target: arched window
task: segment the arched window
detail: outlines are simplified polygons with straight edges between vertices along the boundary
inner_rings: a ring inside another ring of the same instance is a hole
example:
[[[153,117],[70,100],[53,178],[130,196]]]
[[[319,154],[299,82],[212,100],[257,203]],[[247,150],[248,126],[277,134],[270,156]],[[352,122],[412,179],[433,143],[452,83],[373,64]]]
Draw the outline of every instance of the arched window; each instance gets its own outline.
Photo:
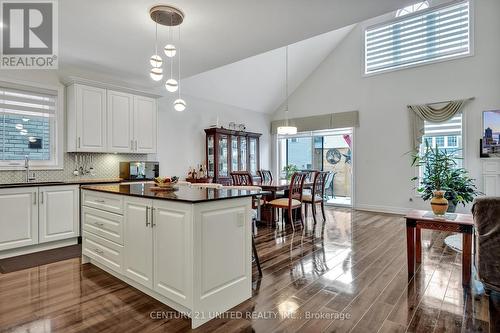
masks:
[[[429,1],[421,1],[423,2],[419,2],[412,5],[410,5],[398,10],[396,13],[396,17],[399,17],[412,13],[429,8]]]

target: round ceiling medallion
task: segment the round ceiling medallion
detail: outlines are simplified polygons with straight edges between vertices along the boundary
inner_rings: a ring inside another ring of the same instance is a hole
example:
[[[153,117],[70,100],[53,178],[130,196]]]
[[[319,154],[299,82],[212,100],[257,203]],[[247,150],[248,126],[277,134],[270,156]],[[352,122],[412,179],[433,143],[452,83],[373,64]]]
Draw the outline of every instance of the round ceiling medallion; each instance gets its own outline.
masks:
[[[167,26],[178,26],[183,22],[184,18],[184,13],[179,9],[172,6],[166,5],[156,5],[151,8],[149,12],[150,12],[150,16],[152,20],[159,24]]]

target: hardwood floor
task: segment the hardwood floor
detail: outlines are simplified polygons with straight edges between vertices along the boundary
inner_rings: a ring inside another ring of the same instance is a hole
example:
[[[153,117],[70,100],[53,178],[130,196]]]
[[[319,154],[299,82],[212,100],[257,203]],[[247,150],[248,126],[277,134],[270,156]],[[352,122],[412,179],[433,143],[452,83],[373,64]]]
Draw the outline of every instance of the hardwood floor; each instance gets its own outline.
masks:
[[[224,315],[195,330],[201,332],[320,332],[488,332],[490,328],[490,315],[498,321],[498,305],[490,305],[486,296],[476,299],[469,289],[465,291],[461,285],[461,257],[443,244],[446,233],[422,231],[423,263],[417,269],[414,279],[407,281],[405,228],[402,216],[329,208],[327,212],[327,222],[313,226],[311,217],[307,222],[307,229],[302,232],[299,226],[296,232],[260,226],[256,240],[264,276],[260,280],[254,267],[253,297]],[[6,332],[190,332],[190,320],[179,316],[169,308],[90,264],[80,265],[79,259],[72,259],[7,274],[0,274],[0,331]]]

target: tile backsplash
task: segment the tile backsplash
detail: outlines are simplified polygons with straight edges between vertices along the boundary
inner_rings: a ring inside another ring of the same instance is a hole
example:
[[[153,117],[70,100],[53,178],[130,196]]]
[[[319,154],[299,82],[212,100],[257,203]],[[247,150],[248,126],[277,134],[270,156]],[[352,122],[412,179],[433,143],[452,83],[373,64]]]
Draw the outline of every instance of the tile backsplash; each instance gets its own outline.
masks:
[[[141,154],[114,154],[92,153],[64,153],[64,169],[60,170],[33,170],[35,173],[36,181],[44,182],[47,181],[64,181],[81,179],[104,178],[114,178],[119,176],[119,162],[124,161],[136,161],[147,160],[147,155]],[[78,156],[91,156],[93,160],[94,175],[74,176],[73,171],[78,167],[75,163],[75,154],[78,160]],[[0,171],[0,184],[14,183],[23,182],[25,179],[25,170],[18,170],[12,171]]]

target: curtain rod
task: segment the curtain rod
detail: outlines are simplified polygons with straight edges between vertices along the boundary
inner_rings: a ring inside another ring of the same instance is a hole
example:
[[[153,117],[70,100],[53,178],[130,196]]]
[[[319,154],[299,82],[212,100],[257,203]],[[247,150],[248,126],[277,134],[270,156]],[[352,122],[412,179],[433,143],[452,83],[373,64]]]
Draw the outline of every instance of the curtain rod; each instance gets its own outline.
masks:
[[[432,105],[445,103],[449,103],[454,101],[456,100],[448,100],[446,101],[442,101],[429,103],[425,103],[422,105]],[[476,98],[474,97],[470,97],[465,99],[464,100],[468,101],[473,100]],[[412,105],[407,105],[407,107],[409,107]]]

